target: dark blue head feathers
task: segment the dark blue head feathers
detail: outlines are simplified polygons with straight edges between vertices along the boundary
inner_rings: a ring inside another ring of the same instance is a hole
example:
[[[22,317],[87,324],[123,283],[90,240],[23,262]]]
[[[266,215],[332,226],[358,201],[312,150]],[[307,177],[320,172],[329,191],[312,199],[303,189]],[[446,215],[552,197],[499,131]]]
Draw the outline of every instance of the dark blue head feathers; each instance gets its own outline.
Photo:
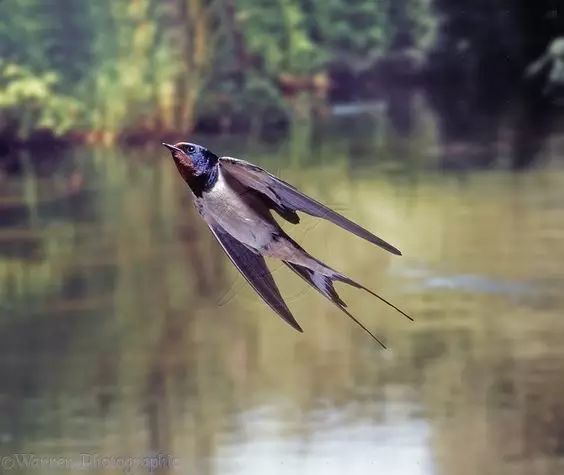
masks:
[[[174,145],[184,152],[190,159],[194,170],[194,174],[199,175],[207,172],[218,163],[218,157],[205,147],[196,144],[184,142],[180,142]]]
[[[218,173],[218,158],[213,152],[202,146],[193,143],[183,142],[179,142],[174,145],[163,143],[170,151],[181,175],[190,187],[196,196],[201,196],[202,193],[212,188],[216,184]]]

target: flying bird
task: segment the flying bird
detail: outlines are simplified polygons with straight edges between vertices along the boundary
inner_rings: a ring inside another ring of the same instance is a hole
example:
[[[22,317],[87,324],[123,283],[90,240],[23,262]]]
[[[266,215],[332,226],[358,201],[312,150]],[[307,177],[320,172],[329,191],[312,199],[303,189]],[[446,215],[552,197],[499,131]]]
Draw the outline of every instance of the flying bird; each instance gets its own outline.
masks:
[[[334,304],[381,345],[385,348],[383,343],[346,309],[346,304],[339,296],[334,287],[334,282],[341,282],[366,291],[411,320],[410,316],[387,300],[312,256],[284,232],[272,215],[272,210],[292,224],[299,224],[298,211],[328,220],[350,232],[396,255],[402,255],[398,249],[341,215],[299,191],[294,187],[259,167],[246,161],[230,157],[219,157],[203,146],[186,142],[180,142],[173,145],[163,143],[170,151],[178,171],[193,193],[197,210],[235,266],[259,295],[281,318],[298,331],[303,331],[287,306],[265,262],[264,256],[277,258]]]

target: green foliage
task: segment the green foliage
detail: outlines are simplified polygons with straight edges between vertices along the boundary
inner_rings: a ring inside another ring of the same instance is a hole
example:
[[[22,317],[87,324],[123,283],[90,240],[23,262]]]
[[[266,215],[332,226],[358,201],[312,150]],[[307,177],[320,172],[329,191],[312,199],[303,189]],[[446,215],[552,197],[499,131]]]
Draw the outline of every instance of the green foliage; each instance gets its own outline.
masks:
[[[57,86],[60,80],[56,73],[50,72],[38,75],[32,74],[30,70],[17,64],[0,61],[0,130],[4,129],[11,130],[17,139],[26,140],[30,135],[39,130],[48,130],[57,135],[61,135],[77,126],[81,119],[83,110],[80,102],[76,99],[57,92]]]
[[[329,57],[350,58],[363,58],[380,55],[398,46],[422,46],[429,37],[433,27],[430,0],[326,0],[326,1],[310,1],[314,14],[309,16],[309,27],[312,34],[325,49]]]
[[[365,55],[377,50],[383,49],[387,25],[386,11],[388,0],[353,0],[346,2],[339,0],[329,0],[325,2],[312,2],[315,14],[310,17],[310,27],[313,33],[332,55],[345,55],[349,54],[355,56]]]
[[[10,20],[0,23],[0,57],[4,58],[2,77],[0,132],[15,128],[19,137],[26,137],[38,128],[47,128],[58,134],[78,129],[113,140],[121,135],[138,132],[169,133],[187,132],[203,117],[212,117],[216,122],[237,120],[261,122],[289,116],[292,106],[280,87],[281,77],[309,81],[316,73],[323,73],[333,60],[352,61],[384,54],[402,41],[418,46],[430,29],[430,0],[100,0],[89,2],[78,0],[0,0],[0,17]]]
[[[238,19],[244,32],[244,36],[249,53],[260,58],[266,72],[273,74],[281,72],[302,73],[307,73],[317,70],[322,65],[324,57],[320,53],[319,49],[310,37],[307,28],[306,15],[300,2],[295,0],[281,0],[277,2],[272,2],[256,0],[244,0],[239,3]]]

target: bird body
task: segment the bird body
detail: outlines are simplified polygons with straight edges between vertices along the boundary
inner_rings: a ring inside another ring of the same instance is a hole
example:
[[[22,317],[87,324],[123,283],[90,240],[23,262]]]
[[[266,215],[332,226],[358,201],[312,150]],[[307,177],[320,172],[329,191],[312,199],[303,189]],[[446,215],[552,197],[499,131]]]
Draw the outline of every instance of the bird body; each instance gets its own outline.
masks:
[[[344,217],[302,193],[295,188],[259,167],[248,162],[230,157],[218,157],[202,146],[185,142],[180,142],[174,145],[164,144],[170,150],[179,172],[191,189],[195,197],[196,208],[233,263],[256,291],[273,310],[298,331],[302,330],[285,303],[264,260],[265,256],[279,259],[309,284],[331,301],[383,346],[381,342],[360,322],[345,309],[346,305],[334,289],[334,282],[339,281],[367,291],[412,320],[410,316],[374,292],[361,285],[312,256],[284,232],[272,215],[271,209],[293,224],[299,224],[298,211],[329,220],[349,231],[395,254],[402,255],[396,248]]]
[[[218,172],[218,179],[214,187],[208,191],[203,193],[201,198],[197,198],[196,205],[202,216],[209,224],[214,223],[228,230],[233,237],[250,248],[257,250],[267,247],[271,240],[271,235],[277,231],[277,225],[268,215],[268,210],[261,201],[251,194],[245,192],[244,187],[232,180],[227,180],[221,167]]]
[[[264,202],[255,194],[250,192],[238,182],[229,178],[221,167],[220,158],[217,181],[211,189],[202,193],[202,197],[196,198],[196,206],[204,220],[209,224],[219,225],[222,229],[229,230],[229,234],[250,249],[262,255],[276,258],[299,265],[304,265],[311,269],[332,275],[333,271],[312,257],[288,236],[273,217]]]

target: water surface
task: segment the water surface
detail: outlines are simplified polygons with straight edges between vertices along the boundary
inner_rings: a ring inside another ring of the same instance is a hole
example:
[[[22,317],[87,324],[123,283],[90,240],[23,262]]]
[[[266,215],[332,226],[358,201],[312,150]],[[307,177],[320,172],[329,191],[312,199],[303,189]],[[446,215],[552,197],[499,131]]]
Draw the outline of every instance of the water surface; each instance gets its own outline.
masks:
[[[509,172],[500,146],[500,166],[490,169],[442,167],[442,157],[475,152],[476,143],[445,144],[431,112],[422,108],[405,134],[398,130],[382,108],[372,116],[322,129],[298,123],[287,140],[272,144],[234,138],[199,138],[217,150],[257,162],[401,248],[405,256],[396,258],[325,222],[304,218],[301,228],[287,227],[302,245],[334,267],[380,292],[413,314],[417,321],[412,324],[368,295],[353,289],[341,288],[349,307],[391,348],[385,352],[327,302],[274,261],[274,275],[305,333],[295,332],[261,303],[230,264],[192,208],[191,198],[164,150],[75,149],[40,167],[29,154],[18,157],[19,171],[5,171],[0,178],[0,449],[4,457],[22,454],[69,457],[72,467],[41,467],[41,473],[82,473],[79,455],[145,457],[158,454],[175,458],[175,464],[159,464],[156,473],[211,474],[445,474],[562,473],[564,450],[564,293],[564,171],[554,159],[521,173]],[[89,473],[122,473],[122,468],[92,462]],[[552,157],[561,155],[557,135],[551,146]],[[37,473],[38,469],[19,466],[12,473]]]

